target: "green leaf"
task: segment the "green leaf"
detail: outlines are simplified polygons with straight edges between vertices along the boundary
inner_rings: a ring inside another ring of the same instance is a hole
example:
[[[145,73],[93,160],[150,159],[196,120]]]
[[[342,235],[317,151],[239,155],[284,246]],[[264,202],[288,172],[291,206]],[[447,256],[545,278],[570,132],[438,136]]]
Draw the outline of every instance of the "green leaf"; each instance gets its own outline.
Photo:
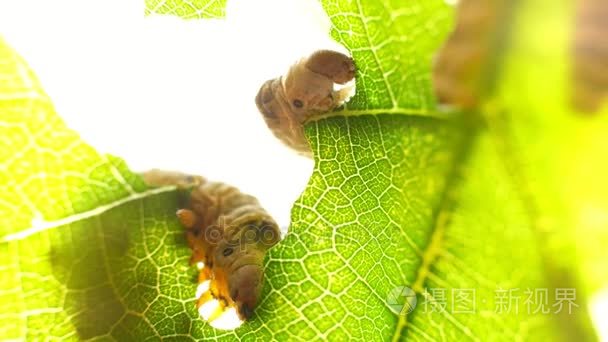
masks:
[[[505,64],[494,77],[498,89],[476,113],[446,115],[436,110],[430,83],[431,56],[450,28],[451,8],[437,0],[379,2],[363,1],[322,1],[334,25],[332,35],[352,51],[358,67],[357,94],[341,115],[311,123],[305,128],[315,154],[315,171],[292,213],[292,225],[285,239],[269,253],[262,301],[253,319],[233,332],[214,330],[199,318],[194,305],[196,271],[187,266],[189,252],[174,214],[180,195],[171,188],[149,189],[117,158],[99,155],[64,126],[24,62],[4,44],[0,44],[0,128],[4,146],[0,155],[2,181],[0,240],[0,328],[2,339],[85,338],[128,340],[162,339],[335,340],[517,340],[593,339],[581,298],[576,299],[572,314],[536,313],[526,307],[526,290],[547,289],[549,310],[556,311],[554,289],[564,282],[560,275],[579,277],[570,271],[580,263],[571,247],[590,244],[573,240],[572,220],[585,203],[576,199],[594,192],[599,206],[607,204],[599,190],[591,191],[595,181],[605,190],[606,179],[581,180],[585,167],[562,166],[575,159],[585,164],[607,145],[601,133],[606,121],[583,122],[546,94],[568,83],[563,68],[566,33],[538,23],[534,14],[547,5],[546,0],[534,0],[517,9],[513,43],[505,52]],[[146,2],[147,13],[167,13],[189,18],[220,16],[218,1],[197,2]],[[406,286],[417,292],[417,306],[411,311],[394,312],[394,291]],[[501,297],[508,290],[516,290],[518,308],[497,312]],[[555,25],[568,20],[568,7],[553,6],[554,11],[542,12]],[[586,138],[563,150],[564,136]],[[540,28],[552,33],[562,43],[551,45]],[[530,44],[539,44],[532,52],[542,53],[529,60]],[[202,15],[206,6],[216,10]],[[572,190],[582,184],[587,191]],[[543,233],[547,226],[556,234]],[[595,267],[587,261],[585,271]],[[596,226],[583,225],[586,232]]]
[[[0,335],[2,339],[88,338],[105,336],[123,340],[149,336],[174,334],[196,316],[192,297],[194,272],[187,267],[188,252],[182,232],[173,214],[177,197],[173,188],[147,189],[140,177],[130,172],[120,159],[99,154],[85,143],[58,118],[50,101],[23,60],[0,40],[0,135],[2,139],[0,209],[2,213],[0,228]]]
[[[356,81],[357,91],[352,100],[348,103],[345,115],[384,113],[424,115],[434,115],[435,100],[432,94],[430,79],[431,58],[434,52],[440,45],[449,29],[452,12],[449,6],[443,1],[386,1],[382,2],[362,1],[321,1],[333,23],[331,35],[350,50],[359,70]]]
[[[525,189],[526,195],[534,198],[534,207],[545,234],[547,252],[556,263],[568,268],[582,293],[590,293],[608,285],[608,274],[605,262],[608,255],[598,244],[608,240],[608,232],[605,228],[608,224],[608,180],[605,176],[608,171],[608,162],[602,157],[608,150],[608,140],[605,133],[608,127],[607,107],[600,113],[591,115],[575,112],[571,107],[571,97],[574,84],[572,38],[575,29],[574,25],[563,25],[574,17],[576,1],[568,1],[557,7],[547,0],[536,0],[523,6],[516,20],[517,24],[511,49],[505,56],[503,75],[493,101],[500,103],[501,117],[494,131],[508,141],[509,159],[517,170],[516,177]],[[544,21],[540,24],[536,15],[541,10],[544,14]],[[598,84],[598,90],[604,89]]]
[[[185,19],[223,18],[225,15],[226,0],[192,0],[188,1],[178,0],[145,0],[145,14],[148,15],[158,14],[167,15],[173,15],[181,17]]]
[[[433,119],[442,115],[431,111],[426,82],[419,83],[418,71],[427,76],[431,51],[447,26],[447,10],[436,2],[402,4],[400,9],[387,4],[349,2],[324,2],[325,7],[334,24],[333,36],[353,51],[359,71],[357,96],[343,114],[377,114],[381,115],[329,119],[309,125],[308,134],[315,154],[316,168],[308,187],[294,208],[292,226],[286,241],[271,251],[270,270],[276,267],[288,274],[277,289],[274,279],[270,279],[269,307],[275,292],[292,294],[270,310],[284,313],[269,322],[289,317],[288,321],[312,335],[341,339],[404,339],[453,340],[518,339],[543,340],[566,336],[572,338],[592,338],[583,298],[579,297],[572,314],[556,313],[558,307],[549,307],[551,314],[537,314],[529,296],[547,290],[549,306],[555,303],[555,288],[565,283],[555,279],[561,275],[560,268],[573,262],[553,261],[550,252],[565,251],[572,241],[560,234],[550,238],[559,240],[560,248],[555,248],[542,239],[538,220],[544,217],[561,218],[564,206],[554,197],[555,189],[551,186],[529,190],[517,183],[530,175],[514,176],[511,168],[519,166],[519,159],[510,158],[521,150],[510,150],[514,138],[492,128],[493,124],[502,124],[502,118],[490,118],[492,112],[455,118],[460,124]],[[401,286],[412,287],[418,294],[419,306],[409,315],[394,315],[386,305],[392,290]],[[389,19],[396,13],[417,13],[407,23],[411,26],[431,28],[429,34],[412,43],[413,52],[396,43],[404,32],[394,27],[406,24]],[[475,293],[474,313],[457,313],[454,307],[463,304],[457,295],[468,289]],[[520,309],[513,308],[497,313],[502,291],[511,291]],[[282,266],[287,262],[303,267],[293,276]],[[383,64],[399,70],[401,78],[387,76]],[[445,303],[447,310],[427,313],[426,307]],[[390,89],[398,89],[399,106],[390,100]],[[529,209],[544,202],[553,202],[553,208],[541,207],[538,212]],[[423,67],[402,68],[411,58]],[[542,157],[528,163],[550,167]],[[522,35],[537,27],[525,21]],[[537,13],[527,8],[518,8],[518,15]],[[423,297],[434,290],[446,298]],[[418,96],[425,101],[402,101],[408,96]],[[376,20],[382,23],[370,30],[367,24]],[[415,119],[412,115],[423,113],[425,117]],[[433,8],[427,12],[411,8]],[[374,56],[381,50],[383,58]]]

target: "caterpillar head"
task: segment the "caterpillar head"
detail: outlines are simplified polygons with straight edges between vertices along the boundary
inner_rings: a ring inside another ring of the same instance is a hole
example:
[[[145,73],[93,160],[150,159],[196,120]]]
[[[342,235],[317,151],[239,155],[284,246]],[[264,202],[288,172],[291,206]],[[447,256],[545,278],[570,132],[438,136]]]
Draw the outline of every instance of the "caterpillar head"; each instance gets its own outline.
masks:
[[[263,264],[265,255],[268,249],[277,243],[280,239],[278,226],[273,220],[265,219],[246,223],[224,238],[217,246],[214,258],[216,266],[225,270],[227,286],[230,298],[236,304],[237,312],[241,319],[246,320],[251,317],[260,297],[263,283],[264,266]]]
[[[353,60],[349,57],[339,52],[327,50],[321,50],[314,53],[310,56],[293,65],[287,74],[283,79],[283,87],[286,98],[294,113],[304,116],[308,116],[311,114],[327,112],[342,104],[344,97],[334,90],[334,84],[344,85],[354,79],[355,73],[355,66]]]
[[[307,153],[309,149],[308,145],[303,134],[303,125],[311,116],[331,111],[342,104],[352,93],[352,87],[338,90],[333,89],[335,84],[343,85],[353,80],[355,75],[355,65],[351,58],[341,53],[328,50],[320,50],[294,64],[284,76],[267,81],[262,85],[256,97],[256,105],[264,117],[266,122],[275,135],[288,145],[301,152]]]

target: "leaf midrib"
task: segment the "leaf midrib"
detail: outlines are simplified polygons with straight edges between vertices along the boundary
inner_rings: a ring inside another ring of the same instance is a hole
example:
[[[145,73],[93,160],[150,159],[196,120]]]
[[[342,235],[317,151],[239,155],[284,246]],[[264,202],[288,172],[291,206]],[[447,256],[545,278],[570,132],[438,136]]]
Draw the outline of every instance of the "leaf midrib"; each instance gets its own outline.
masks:
[[[409,116],[431,118],[446,120],[450,120],[457,119],[463,115],[460,112],[455,110],[439,111],[434,111],[426,109],[419,109],[396,107],[391,108],[365,109],[340,109],[327,113],[315,115],[308,119],[307,123],[321,120],[337,116],[352,117],[367,115],[380,115],[384,114]]]
[[[131,202],[159,194],[175,190],[176,186],[168,186],[166,187],[153,188],[142,192],[134,193],[130,195],[92,209],[67,216],[57,220],[49,221],[41,221],[24,230],[6,235],[0,238],[0,243],[6,243],[14,241],[26,239],[30,236],[49,230],[98,216],[112,209]]]
[[[445,232],[451,222],[451,216],[458,201],[460,192],[453,190],[458,188],[464,179],[461,176],[461,171],[466,165],[471,151],[479,133],[479,128],[469,124],[464,127],[470,132],[464,136],[460,148],[455,152],[456,156],[453,162],[452,167],[446,176],[448,181],[444,188],[437,212],[433,219],[429,242],[422,253],[421,256],[422,261],[416,271],[417,275],[411,288],[418,294],[423,295],[424,286],[431,268],[434,263],[438,260]],[[416,311],[415,307],[411,312],[404,314],[399,314],[392,341],[399,341],[403,337],[403,333],[408,324],[407,318]],[[474,340],[477,339],[468,331],[462,331]]]

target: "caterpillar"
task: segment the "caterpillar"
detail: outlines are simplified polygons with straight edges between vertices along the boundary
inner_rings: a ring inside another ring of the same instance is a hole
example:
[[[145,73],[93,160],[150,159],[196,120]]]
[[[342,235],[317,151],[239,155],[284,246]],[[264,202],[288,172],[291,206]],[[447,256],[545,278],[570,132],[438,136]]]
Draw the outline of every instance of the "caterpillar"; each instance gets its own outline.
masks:
[[[277,137],[290,147],[304,155],[311,156],[311,150],[304,134],[303,124],[315,114],[324,113],[334,109],[341,105],[351,95],[351,89],[347,87],[337,90],[333,89],[335,84],[344,85],[350,82],[354,79],[356,69],[353,59],[339,52],[328,50],[319,50],[290,67],[286,75],[264,82],[260,88],[255,99],[256,104],[266,123],[273,133]]]
[[[484,92],[490,91],[491,85],[486,78],[492,68],[496,68],[497,60],[508,39],[508,33],[513,21],[514,3],[503,0],[484,1],[462,0],[458,3],[456,26],[436,56],[433,67],[433,83],[436,96],[441,103],[464,109],[471,109],[478,106]],[[600,110],[608,97],[608,67],[605,62],[608,58],[608,19],[608,3],[604,0],[577,0],[575,22],[571,43],[572,65],[571,69],[572,85],[570,99],[576,110],[592,113]]]
[[[221,316],[231,309],[235,310],[240,322],[251,318],[258,303],[262,287],[264,270],[263,262],[266,251],[280,240],[280,231],[275,221],[264,209],[255,197],[241,192],[235,187],[219,182],[211,182],[202,177],[182,173],[157,170],[151,170],[143,174],[143,179],[148,185],[157,186],[174,185],[182,189],[191,189],[184,208],[177,210],[176,214],[179,221],[185,228],[188,245],[192,250],[191,264],[196,264],[199,269],[199,290],[197,290],[197,308],[202,317],[215,327],[224,328],[221,324],[216,324]],[[208,304],[218,303],[210,310]]]
[[[573,58],[572,76],[573,80],[573,90],[571,96],[571,101],[577,109],[584,112],[593,113],[598,111],[607,104],[608,94],[608,50],[608,3],[604,0],[577,0],[575,31],[571,47]]]
[[[495,67],[498,56],[494,51],[500,51],[503,47],[507,38],[504,27],[510,22],[514,4],[505,0],[480,1],[476,0],[462,0],[458,2],[456,24],[452,32],[437,53],[434,59],[432,76],[435,95],[441,104],[461,109],[472,109],[478,106],[485,92],[491,91],[492,85],[487,77],[491,69]]]

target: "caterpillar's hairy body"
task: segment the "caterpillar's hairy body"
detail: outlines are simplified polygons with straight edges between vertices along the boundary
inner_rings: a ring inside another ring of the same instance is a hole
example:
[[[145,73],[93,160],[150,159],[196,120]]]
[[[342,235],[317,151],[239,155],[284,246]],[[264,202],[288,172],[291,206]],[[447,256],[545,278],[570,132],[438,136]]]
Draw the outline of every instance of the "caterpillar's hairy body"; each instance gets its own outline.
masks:
[[[209,293],[204,293],[198,300],[197,307],[201,306],[212,298],[220,300],[220,311],[227,307],[235,307],[240,318],[247,319],[251,317],[259,299],[263,278],[263,261],[266,251],[280,240],[280,234],[278,226],[272,218],[263,208],[255,197],[243,193],[233,186],[218,182],[210,182],[201,177],[175,172],[153,170],[143,174],[145,182],[152,186],[175,185],[182,188],[191,188],[190,196],[185,208],[177,210],[177,215],[180,222],[186,229],[187,241],[193,252],[191,260],[192,265],[203,261],[205,267],[200,270],[199,282],[210,280]]]
[[[266,81],[261,87],[256,97],[256,104],[271,131],[287,145],[302,154],[311,156],[310,147],[304,135],[303,124],[313,115],[330,111],[342,104],[350,94],[350,89],[334,90],[334,84],[346,84],[354,79],[355,67],[353,60],[349,57],[341,53],[328,50],[321,50],[293,65],[285,76]]]

